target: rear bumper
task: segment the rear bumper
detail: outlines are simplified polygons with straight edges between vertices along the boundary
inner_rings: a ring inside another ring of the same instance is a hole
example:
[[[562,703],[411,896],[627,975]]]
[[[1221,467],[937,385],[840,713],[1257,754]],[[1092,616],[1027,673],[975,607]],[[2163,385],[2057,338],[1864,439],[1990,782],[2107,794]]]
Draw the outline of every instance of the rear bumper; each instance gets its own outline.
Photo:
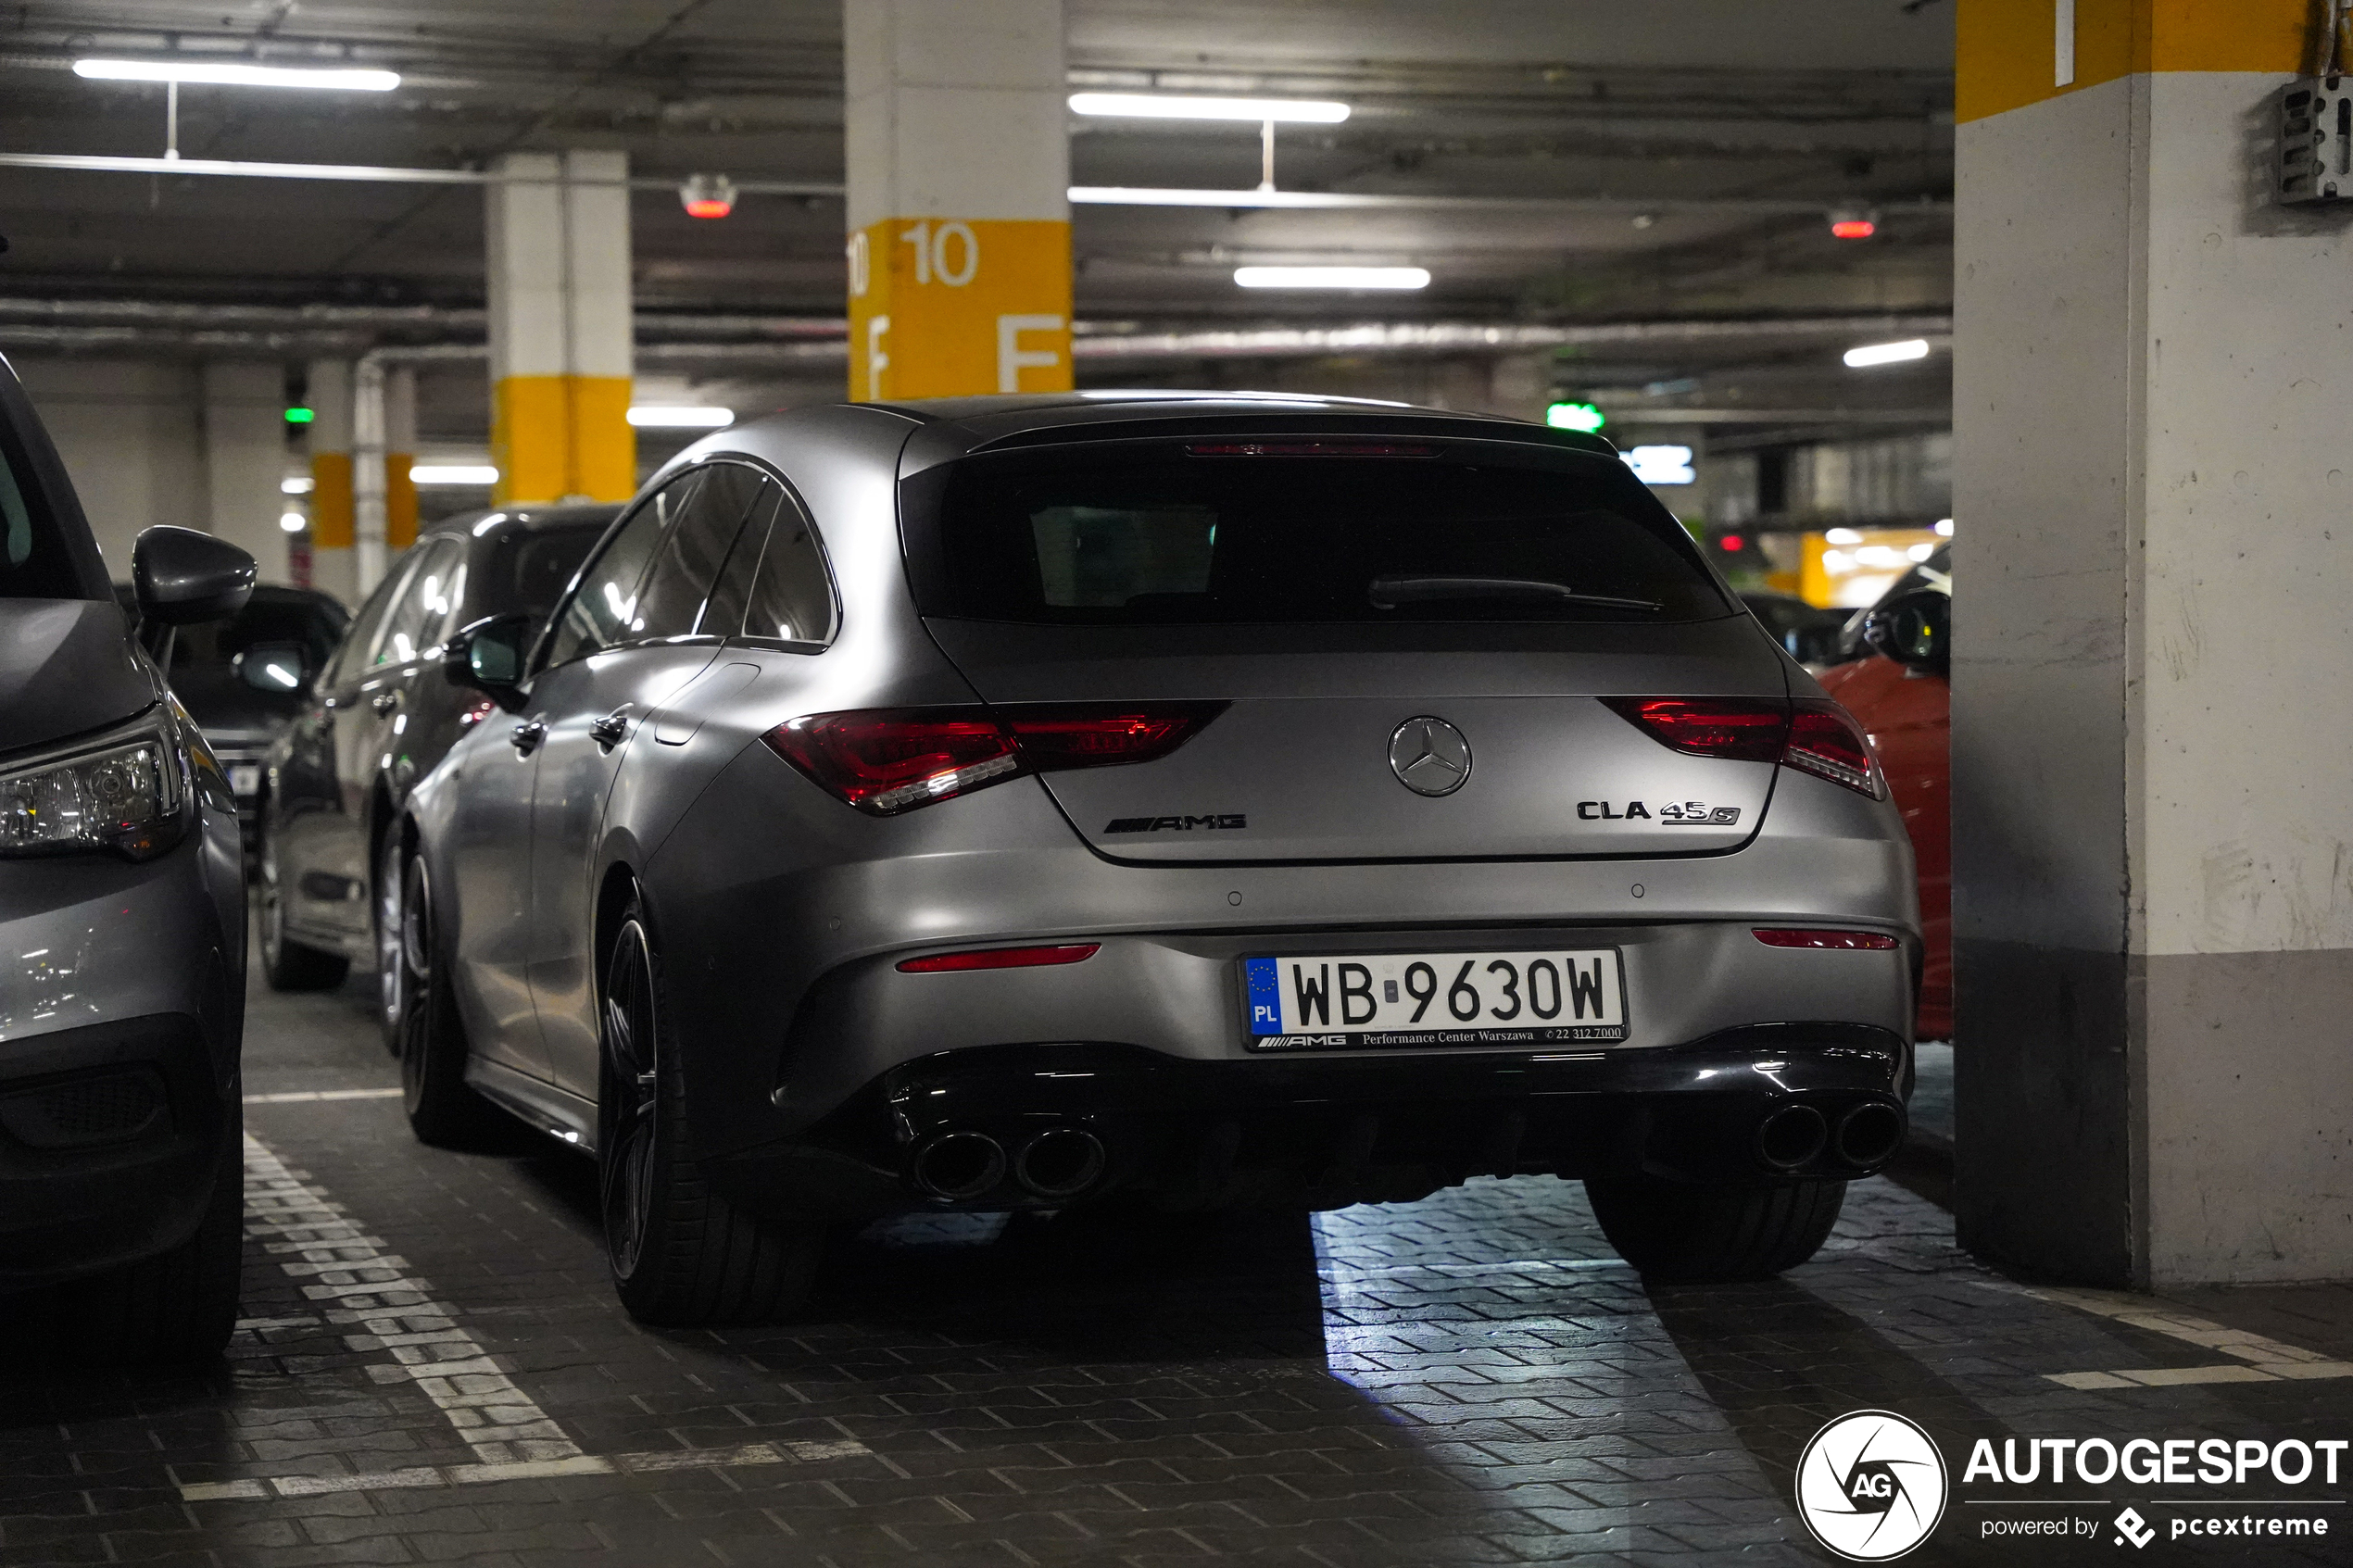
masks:
[[[1001,1210],[1118,1198],[1174,1208],[1411,1200],[1474,1175],[1650,1173],[1686,1181],[1765,1182],[1804,1176],[1852,1179],[1879,1168],[1901,1139],[1910,1049],[1900,1033],[1861,1024],[1798,1022],[1745,1026],[1680,1046],[1570,1051],[1190,1060],[1131,1046],[1079,1043],[981,1047],[936,1054],[890,1069],[804,1136],[716,1162],[713,1173],[745,1203],[853,1218],[922,1206]],[[1042,1133],[1059,1137],[1062,1173],[1073,1173],[1074,1132],[1091,1139],[1101,1162],[1075,1191],[1040,1190],[1024,1159]],[[927,1160],[952,1148],[964,1181],[944,1193]],[[1795,1110],[1796,1144],[1765,1134],[1767,1121]]]

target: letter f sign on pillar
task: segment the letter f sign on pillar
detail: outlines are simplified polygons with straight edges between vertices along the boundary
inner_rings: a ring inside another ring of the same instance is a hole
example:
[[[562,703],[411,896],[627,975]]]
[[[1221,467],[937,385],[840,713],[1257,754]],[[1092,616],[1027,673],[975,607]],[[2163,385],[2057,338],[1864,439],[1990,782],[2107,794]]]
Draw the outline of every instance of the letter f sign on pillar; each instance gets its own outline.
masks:
[[[1063,0],[844,0],[851,397],[871,400],[1071,389],[1071,274]]]

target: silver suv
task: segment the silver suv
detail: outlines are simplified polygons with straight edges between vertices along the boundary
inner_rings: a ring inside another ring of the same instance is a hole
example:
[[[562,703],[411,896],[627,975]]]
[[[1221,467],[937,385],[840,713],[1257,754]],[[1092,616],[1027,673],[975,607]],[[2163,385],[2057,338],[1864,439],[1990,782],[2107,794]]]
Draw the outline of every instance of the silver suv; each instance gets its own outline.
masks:
[[[411,1118],[426,1137],[459,1136],[487,1100],[598,1157],[613,1277],[638,1316],[674,1323],[767,1316],[806,1288],[826,1228],[912,1208],[1169,1210],[1412,1199],[1474,1176],[1582,1177],[1613,1244],[1658,1276],[1748,1277],[1802,1262],[1824,1239],[1848,1181],[1882,1164],[1902,1140],[1919,939],[1909,849],[1864,736],[1727,591],[1679,525],[1602,441],[1511,421],[1332,399],[1151,393],[826,408],[778,416],[706,439],[660,473],[592,555],[541,636],[493,619],[452,641],[451,671],[484,694],[481,721],[412,795],[403,823],[403,1054]]]

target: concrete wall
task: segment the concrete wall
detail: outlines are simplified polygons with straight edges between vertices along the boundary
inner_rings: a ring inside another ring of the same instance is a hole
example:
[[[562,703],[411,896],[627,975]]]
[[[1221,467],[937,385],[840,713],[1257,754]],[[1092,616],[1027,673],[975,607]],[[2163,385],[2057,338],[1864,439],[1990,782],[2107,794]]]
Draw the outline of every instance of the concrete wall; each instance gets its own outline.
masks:
[[[1960,126],[1956,372],[1957,580],[1953,733],[1957,977],[1957,1218],[1969,1244],[2042,1270],[2109,1282],[2275,1281],[2353,1275],[2353,1072],[2345,1039],[2353,979],[2353,642],[2344,634],[2353,561],[2343,411],[2353,393],[2346,216],[2286,213],[2268,203],[2259,140],[2282,74],[2184,69],[2120,77]]]
[[[276,521],[282,510],[279,483],[287,470],[283,370],[275,363],[227,362],[200,365],[174,361],[79,358],[12,360],[72,477],[111,573],[119,580],[128,578],[132,544],[141,530],[158,523],[195,527],[220,533],[255,555],[265,581],[285,581],[286,549]]]

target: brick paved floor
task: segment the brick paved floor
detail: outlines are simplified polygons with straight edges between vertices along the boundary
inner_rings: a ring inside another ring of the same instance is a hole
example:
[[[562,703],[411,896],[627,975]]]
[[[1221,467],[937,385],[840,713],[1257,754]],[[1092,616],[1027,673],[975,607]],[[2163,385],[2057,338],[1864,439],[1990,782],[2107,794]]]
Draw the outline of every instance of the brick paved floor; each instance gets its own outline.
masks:
[[[1800,1451],[1825,1420],[1859,1409],[1893,1409],[1924,1424],[1951,1466],[1951,1507],[1912,1562],[2353,1562],[2353,1452],[2335,1484],[2017,1485],[1961,1475],[1975,1440],[2353,1438],[2353,1292],[2326,1286],[2120,1300],[2037,1298],[1957,1253],[1944,1212],[1885,1181],[1858,1184],[1830,1248],[1780,1282],[1716,1289],[1647,1287],[1609,1252],[1573,1184],[1482,1181],[1417,1204],[1121,1229],[1086,1221],[935,1219],[877,1229],[839,1249],[814,1307],[792,1324],[728,1333],[650,1332],[624,1317],[601,1277],[588,1163],[522,1135],[502,1153],[454,1154],[416,1146],[389,1098],[283,1098],[393,1086],[358,983],[329,997],[257,997],[248,1063],[255,1157],[244,1326],[220,1366],[174,1374],[75,1374],[18,1340],[0,1377],[0,1562],[624,1564],[1325,1564],[1824,1562],[1790,1501]],[[2330,1518],[2330,1538],[2171,1540],[2177,1517]],[[2078,1539],[1986,1539],[1988,1522],[2070,1517],[2097,1526]],[[2146,1550],[2120,1545],[2108,1522],[2130,1504],[2159,1532]]]

